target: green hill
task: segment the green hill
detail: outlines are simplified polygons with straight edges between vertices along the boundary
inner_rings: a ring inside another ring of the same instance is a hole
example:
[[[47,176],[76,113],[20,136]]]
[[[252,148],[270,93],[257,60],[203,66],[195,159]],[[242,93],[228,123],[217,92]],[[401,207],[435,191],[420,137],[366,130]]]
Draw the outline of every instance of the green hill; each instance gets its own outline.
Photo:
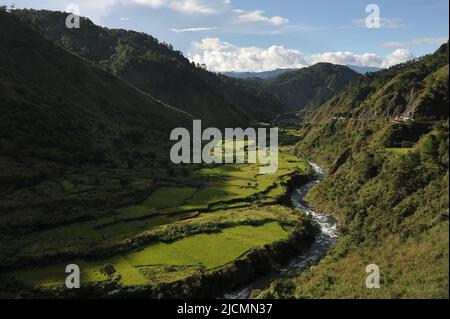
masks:
[[[317,113],[306,119],[298,135],[303,139],[296,147],[296,154],[320,163],[329,169],[328,175],[308,195],[307,200],[318,210],[331,213],[339,220],[340,238],[338,243],[327,256],[316,266],[303,273],[293,281],[274,284],[271,289],[263,293],[267,297],[275,296],[306,298],[448,298],[449,218],[448,176],[449,162],[448,107],[448,50],[445,44],[435,54],[373,74],[366,75],[349,86],[318,109]],[[367,289],[365,283],[367,275],[366,266],[374,263],[380,267],[381,289]]]
[[[417,120],[427,120],[444,119],[448,117],[448,96],[447,92],[448,84],[448,50],[447,45],[443,45],[436,53],[421,58],[414,61],[407,62],[376,73],[367,74],[351,84],[329,101],[322,107],[315,120],[321,120],[335,116],[341,116],[347,118],[376,119],[382,117],[386,118],[403,117],[413,118]]]
[[[78,218],[89,213],[88,209],[79,209],[75,203],[67,204],[74,209],[73,215],[67,211],[52,218],[40,216],[42,210],[59,211],[52,205],[58,205],[60,185],[50,180],[61,179],[77,170],[86,172],[86,178],[94,182],[96,174],[108,169],[120,171],[125,168],[153,167],[157,176],[161,167],[167,168],[169,149],[169,134],[173,128],[181,126],[188,127],[192,125],[192,116],[185,112],[165,105],[113,75],[48,41],[11,14],[0,12],[0,172],[1,214],[2,226],[6,229],[10,222],[23,225],[30,222],[51,223],[61,219]],[[104,197],[96,203],[116,201],[107,197],[123,190],[119,183],[122,175],[118,173],[111,173],[112,178],[104,183],[109,184],[99,193]],[[28,210],[28,214],[20,214],[15,209]],[[42,188],[37,191],[31,188],[40,184]]]
[[[301,110],[307,108],[314,108],[321,105],[351,82],[357,79],[360,75],[356,72],[345,66],[335,65],[328,63],[319,63],[315,65],[298,70],[284,73],[274,78],[266,80],[265,84],[270,91],[293,110]]]
[[[49,39],[64,48],[90,61],[94,62],[110,72],[124,79],[140,89],[171,105],[190,113],[206,122],[206,124],[221,127],[232,127],[248,125],[252,120],[270,119],[285,109],[283,105],[269,95],[248,87],[242,87],[237,80],[231,79],[206,71],[192,63],[170,45],[159,41],[150,35],[132,31],[103,28],[92,23],[89,19],[83,18],[81,22],[82,27],[78,29],[68,29],[65,25],[66,14],[61,12],[26,10],[15,10],[14,14],[31,25]]]

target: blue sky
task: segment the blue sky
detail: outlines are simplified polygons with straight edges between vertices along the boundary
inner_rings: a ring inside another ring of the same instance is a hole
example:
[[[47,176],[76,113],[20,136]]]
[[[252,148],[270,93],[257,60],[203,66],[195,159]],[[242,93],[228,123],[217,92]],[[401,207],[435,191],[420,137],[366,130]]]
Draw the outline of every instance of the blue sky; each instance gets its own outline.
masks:
[[[303,67],[320,61],[365,66],[386,67],[433,51],[448,38],[449,18],[449,0],[347,0],[343,1],[325,0],[168,0],[67,0],[0,0],[4,4],[15,3],[16,7],[41,8],[64,11],[67,5],[72,3],[79,5],[81,16],[88,16],[98,24],[109,27],[131,29],[148,33],[164,41],[172,44],[189,58],[201,63],[206,63],[209,69],[216,71],[262,71],[276,68]],[[368,29],[365,24],[367,4],[377,4],[380,9],[381,27]]]

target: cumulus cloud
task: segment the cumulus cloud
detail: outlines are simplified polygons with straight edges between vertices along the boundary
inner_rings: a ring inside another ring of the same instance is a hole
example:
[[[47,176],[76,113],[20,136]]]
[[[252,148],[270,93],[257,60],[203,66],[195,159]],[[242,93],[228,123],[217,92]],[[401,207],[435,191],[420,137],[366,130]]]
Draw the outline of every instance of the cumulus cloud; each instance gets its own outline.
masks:
[[[409,50],[405,49],[398,49],[393,52],[393,53],[386,55],[382,65],[384,67],[389,67],[406,61],[414,59],[415,57]]]
[[[290,22],[289,19],[282,17],[278,16],[268,17],[264,16],[264,12],[262,10],[246,11],[237,9],[233,11],[237,14],[237,20],[238,22],[247,23],[258,23],[272,25],[281,25],[286,24]]]
[[[199,43],[194,43],[193,47],[195,52],[189,56],[191,60],[200,63],[205,63],[212,70],[220,72],[233,71],[255,71],[257,72],[271,70],[278,68],[301,68],[306,66],[307,64],[302,53],[296,50],[287,49],[282,46],[272,46],[266,49],[255,47],[238,47],[230,43],[224,42],[217,38],[207,38]]]
[[[336,52],[326,52],[317,54],[310,56],[309,61],[312,64],[323,62],[327,62],[335,64],[346,65],[351,65],[369,67],[380,67],[383,63],[383,58],[373,53],[354,54],[354,52],[346,51],[338,51]]]
[[[397,48],[402,47],[408,47],[424,45],[430,45],[434,46],[436,45],[440,45],[448,41],[448,37],[444,38],[445,37],[430,37],[428,38],[419,38],[406,41],[395,41],[387,42],[383,43],[383,46],[388,47],[393,47]]]
[[[250,47],[239,47],[230,43],[222,41],[217,38],[206,38],[199,42],[193,43],[191,54],[188,55],[190,60],[207,65],[209,69],[218,72],[236,71],[239,72],[259,72],[268,71],[280,68],[301,68],[321,62],[327,62],[335,64],[348,65],[354,65],[364,67],[377,67],[384,68],[413,59],[414,55],[408,49],[397,49],[392,53],[382,57],[374,53],[367,53],[359,54],[348,51],[326,52],[310,55],[306,55],[298,50],[285,48],[284,46],[275,45],[268,48]]]

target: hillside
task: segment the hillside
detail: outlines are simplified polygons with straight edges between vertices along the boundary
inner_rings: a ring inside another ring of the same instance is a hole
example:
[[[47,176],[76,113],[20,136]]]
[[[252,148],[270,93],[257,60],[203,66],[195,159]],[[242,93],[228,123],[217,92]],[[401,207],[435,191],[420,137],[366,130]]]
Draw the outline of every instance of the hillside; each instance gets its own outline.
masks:
[[[436,53],[413,61],[394,66],[389,69],[375,73],[367,74],[350,85],[323,106],[315,119],[320,120],[334,115],[350,118],[357,118],[372,119],[382,117],[386,118],[401,117],[407,117],[426,120],[443,119],[448,118],[448,96],[446,90],[448,86],[448,50],[447,45],[443,45]]]
[[[154,169],[154,175],[159,175],[161,167],[167,168],[169,149],[169,134],[174,127],[192,125],[192,116],[182,111],[167,106],[98,67],[64,50],[44,38],[10,14],[0,12],[0,103],[1,110],[0,123],[0,197],[2,228],[14,231],[12,224],[19,225],[55,223],[62,219],[68,220],[89,214],[89,209],[80,208],[89,202],[58,202],[65,198],[60,190],[62,186],[51,180],[64,177],[78,170],[86,172],[86,179],[98,186],[96,202],[99,206],[106,202],[112,203],[121,198],[112,199],[110,195],[123,192],[123,188],[119,182],[123,178],[122,169],[148,167]],[[101,170],[117,170],[107,179],[95,179]],[[65,208],[64,214],[57,210]],[[45,210],[52,212],[46,216]]]
[[[320,163],[328,168],[328,175],[306,196],[309,203],[321,211],[333,214],[339,220],[341,236],[338,243],[326,258],[294,280],[275,284],[264,293],[264,297],[331,298],[448,298],[449,216],[448,177],[449,159],[448,110],[448,50],[445,44],[435,54],[364,77],[353,83],[319,109],[317,113],[305,121],[297,134],[303,139],[296,146],[297,155]],[[379,265],[381,273],[381,289],[371,289],[365,288],[366,267],[369,263]],[[415,118],[415,121],[397,116]]]
[[[341,90],[345,86],[359,77],[359,74],[347,67],[343,66],[326,63],[319,63],[310,67],[290,72],[285,73],[274,78],[266,80],[265,84],[270,92],[271,92],[283,102],[289,106],[293,110],[301,110],[307,108],[314,108],[319,106]]]
[[[0,298],[58,298],[165,297],[214,298],[272,269],[274,260],[283,264],[313,239],[316,229],[305,214],[282,204],[294,178],[308,179],[311,174],[309,165],[288,153],[289,148],[280,149],[278,172],[269,175],[259,174],[264,163],[216,165],[174,165],[169,161],[170,133],[174,127],[191,127],[193,115],[162,102],[94,63],[58,46],[0,7],[0,171]],[[67,263],[80,265],[82,288],[69,291],[65,285]],[[234,85],[234,81],[225,78],[221,85]]]
[[[124,30],[103,28],[92,23],[89,19],[83,18],[81,29],[69,29],[65,27],[66,14],[60,12],[28,10],[15,10],[14,14],[31,25],[53,42],[72,52],[101,66],[106,70],[122,78],[143,91],[156,97],[205,121],[208,125],[222,127],[234,127],[240,125],[246,125],[253,120],[270,119],[285,109],[283,105],[269,95],[263,92],[241,87],[238,81],[219,76],[198,67],[183,56],[180,51],[175,51],[171,45],[160,42],[155,38],[147,34]]]

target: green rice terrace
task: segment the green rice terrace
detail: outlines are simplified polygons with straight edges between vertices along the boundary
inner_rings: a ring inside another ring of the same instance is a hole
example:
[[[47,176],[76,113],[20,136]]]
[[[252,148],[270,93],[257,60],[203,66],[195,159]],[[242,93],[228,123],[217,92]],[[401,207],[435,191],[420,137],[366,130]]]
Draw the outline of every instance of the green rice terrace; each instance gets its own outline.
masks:
[[[143,174],[128,176],[129,187],[139,193],[148,194],[125,205],[120,205],[100,214],[93,214],[94,218],[85,218],[26,233],[9,241],[2,241],[3,267],[7,270],[3,280],[4,290],[11,286],[22,287],[9,293],[31,295],[39,290],[39,295],[57,296],[69,292],[65,287],[65,268],[69,263],[80,266],[82,288],[90,289],[92,296],[112,296],[123,292],[134,296],[142,290],[156,297],[162,292],[169,296],[180,296],[169,289],[181,283],[187,284],[189,292],[195,296],[196,290],[191,287],[197,279],[218,275],[223,279],[230,270],[240,273],[238,262],[248,260],[249,254],[263,255],[270,250],[275,255],[279,254],[274,247],[292,244],[293,238],[306,244],[314,235],[315,229],[305,214],[284,204],[294,181],[305,181],[313,174],[310,165],[291,155],[289,147],[282,147],[279,156],[279,168],[276,174],[261,175],[259,169],[261,164],[235,164],[202,166],[188,172],[190,178],[173,181],[169,178],[164,178],[156,182],[142,178]],[[77,199],[95,197],[96,187],[88,183],[89,177],[74,176],[58,182],[66,194]],[[229,287],[221,287],[213,290],[223,292],[250,279],[255,273],[236,276]],[[261,259],[268,263],[272,256],[266,258]],[[29,260],[35,267],[27,267]],[[260,271],[268,271],[267,265]]]

